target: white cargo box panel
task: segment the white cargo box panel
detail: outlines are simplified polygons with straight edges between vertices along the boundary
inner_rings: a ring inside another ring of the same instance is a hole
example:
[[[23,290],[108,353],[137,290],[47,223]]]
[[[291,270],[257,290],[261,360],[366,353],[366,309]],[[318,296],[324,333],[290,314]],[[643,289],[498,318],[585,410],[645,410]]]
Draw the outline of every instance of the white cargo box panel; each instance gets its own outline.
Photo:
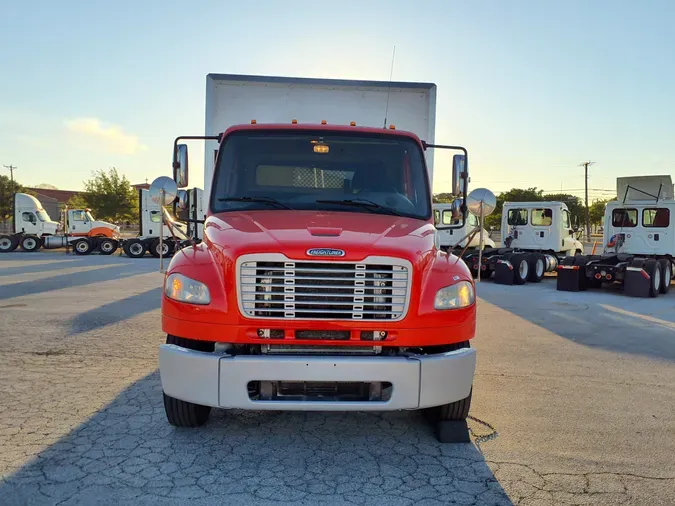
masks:
[[[651,175],[648,176],[617,177],[617,199],[622,202],[625,196],[625,201],[634,201],[655,200],[656,196],[661,200],[672,200],[674,196],[674,186],[670,175]]]
[[[411,131],[430,144],[435,140],[436,85],[430,83],[391,82],[239,75],[208,74],[206,81],[205,135],[217,135],[237,124],[248,124],[254,119],[259,123],[289,123],[295,118],[299,123],[319,124],[324,119],[329,124],[348,125],[353,121],[359,126],[384,128],[386,110],[387,128],[393,124],[397,130]],[[217,141],[207,141],[205,148],[204,187],[205,197],[209,200]],[[433,183],[433,150],[427,150],[426,156],[431,184]]]

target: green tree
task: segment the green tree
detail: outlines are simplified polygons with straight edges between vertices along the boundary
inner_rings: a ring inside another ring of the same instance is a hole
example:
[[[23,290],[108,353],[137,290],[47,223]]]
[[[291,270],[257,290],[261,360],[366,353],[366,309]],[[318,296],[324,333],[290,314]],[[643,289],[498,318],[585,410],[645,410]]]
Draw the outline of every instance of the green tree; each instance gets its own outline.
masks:
[[[82,199],[91,210],[96,219],[116,221],[132,220],[138,213],[138,197],[126,176],[118,174],[117,169],[113,167],[107,172],[100,170],[95,172],[90,180],[84,182],[85,191],[82,195]]]
[[[543,191],[533,187],[534,188],[522,189],[517,189],[515,188],[505,192],[500,193],[496,198],[496,207],[493,213],[485,218],[485,227],[500,227],[504,202],[525,202],[540,201],[544,200],[543,195]]]
[[[589,211],[590,219],[592,225],[602,225],[604,216],[604,213],[606,205],[610,200],[597,200],[589,207]]]
[[[450,193],[440,193],[432,196],[432,199],[433,203],[450,203],[454,200],[454,196]]]
[[[22,185],[14,181],[12,186],[11,177],[4,175],[0,175],[0,221],[4,221],[13,217],[13,194],[19,192],[24,192],[27,190]]]
[[[569,209],[572,221],[573,224],[577,224],[580,228],[584,228],[586,219],[585,210],[585,206],[581,198],[568,194],[548,194],[544,196],[544,200],[549,201],[557,201],[565,203]]]
[[[83,195],[78,193],[73,196],[67,203],[68,209],[84,209],[88,207],[88,204]]]

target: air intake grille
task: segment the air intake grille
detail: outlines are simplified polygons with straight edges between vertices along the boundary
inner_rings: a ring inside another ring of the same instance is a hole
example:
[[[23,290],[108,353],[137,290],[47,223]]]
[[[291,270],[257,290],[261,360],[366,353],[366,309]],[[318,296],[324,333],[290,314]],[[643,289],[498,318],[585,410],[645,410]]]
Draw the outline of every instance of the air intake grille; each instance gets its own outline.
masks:
[[[378,258],[375,263],[349,263],[336,261],[308,262],[253,260],[245,260],[239,263],[239,295],[240,307],[246,316],[256,318],[322,319],[395,321],[404,317],[407,310],[410,284],[409,268],[403,260]]]

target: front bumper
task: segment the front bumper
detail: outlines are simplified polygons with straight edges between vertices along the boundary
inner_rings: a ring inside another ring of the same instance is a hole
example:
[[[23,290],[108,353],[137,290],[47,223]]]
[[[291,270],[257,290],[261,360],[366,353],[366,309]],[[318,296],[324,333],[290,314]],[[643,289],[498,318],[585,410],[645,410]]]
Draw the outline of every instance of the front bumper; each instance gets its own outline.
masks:
[[[383,411],[388,410],[417,409],[447,404],[466,398],[471,390],[476,362],[475,349],[469,348],[434,355],[410,357],[356,356],[289,356],[229,355],[193,351],[173,345],[163,344],[159,350],[159,368],[163,390],[168,396],[197,404],[221,408],[233,408],[255,410]],[[250,400],[247,387],[250,381],[309,381],[390,382],[394,388],[388,401],[341,402],[329,401],[280,401]]]

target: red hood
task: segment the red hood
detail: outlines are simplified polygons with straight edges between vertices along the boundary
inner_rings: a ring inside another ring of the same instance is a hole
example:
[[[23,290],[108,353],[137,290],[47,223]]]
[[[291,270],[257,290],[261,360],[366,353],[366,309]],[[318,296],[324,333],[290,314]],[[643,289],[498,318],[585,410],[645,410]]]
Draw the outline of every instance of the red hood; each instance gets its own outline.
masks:
[[[346,254],[339,260],[358,261],[370,255],[384,255],[405,258],[414,263],[434,248],[434,228],[430,223],[415,219],[386,215],[348,212],[266,210],[264,211],[232,212],[217,214],[208,218],[205,225],[205,239],[214,254],[221,254],[231,260],[243,254],[265,252],[283,252],[287,257],[295,259],[308,259],[307,250],[311,248],[331,248],[343,250]]]

